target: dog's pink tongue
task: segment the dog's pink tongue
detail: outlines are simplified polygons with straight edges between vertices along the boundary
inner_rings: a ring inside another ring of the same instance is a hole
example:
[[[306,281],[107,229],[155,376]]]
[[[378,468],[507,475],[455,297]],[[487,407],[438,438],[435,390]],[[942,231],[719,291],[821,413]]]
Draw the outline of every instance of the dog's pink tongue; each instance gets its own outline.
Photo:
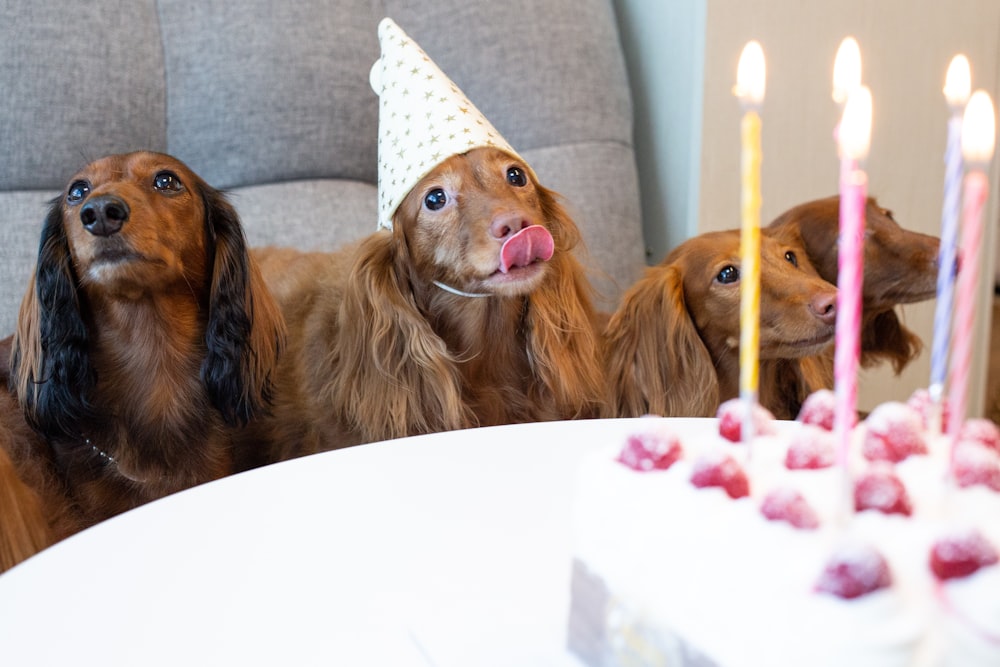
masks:
[[[507,273],[511,268],[526,266],[537,260],[548,261],[554,252],[554,243],[551,235],[547,229],[540,225],[531,225],[523,229],[505,241],[501,249],[500,258],[500,272]]]

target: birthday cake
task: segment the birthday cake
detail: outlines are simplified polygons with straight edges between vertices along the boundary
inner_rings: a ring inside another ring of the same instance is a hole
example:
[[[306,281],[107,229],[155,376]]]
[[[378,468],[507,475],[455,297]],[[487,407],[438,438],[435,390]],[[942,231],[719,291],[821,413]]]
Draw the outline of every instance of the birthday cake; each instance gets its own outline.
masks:
[[[833,397],[826,391],[809,397],[797,422],[775,422],[765,413],[754,416],[756,436],[748,445],[739,441],[741,403],[724,403],[717,419],[639,419],[633,434],[584,462],[579,479],[573,529],[574,537],[568,646],[587,666],[772,667],[819,665],[926,667],[1000,665],[1000,432],[991,422],[970,419],[953,449],[948,438],[927,435],[927,401],[916,395],[910,402],[881,405],[852,430],[852,450],[847,466],[838,465],[831,425]]]

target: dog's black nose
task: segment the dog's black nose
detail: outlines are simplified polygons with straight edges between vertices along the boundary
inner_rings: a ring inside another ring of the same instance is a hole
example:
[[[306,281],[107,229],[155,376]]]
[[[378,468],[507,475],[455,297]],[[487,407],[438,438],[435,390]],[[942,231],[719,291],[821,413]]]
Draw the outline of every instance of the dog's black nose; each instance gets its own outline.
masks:
[[[93,198],[84,204],[81,209],[80,216],[84,227],[92,234],[106,237],[118,233],[129,216],[130,210],[128,204],[119,197],[112,195],[102,195]]]

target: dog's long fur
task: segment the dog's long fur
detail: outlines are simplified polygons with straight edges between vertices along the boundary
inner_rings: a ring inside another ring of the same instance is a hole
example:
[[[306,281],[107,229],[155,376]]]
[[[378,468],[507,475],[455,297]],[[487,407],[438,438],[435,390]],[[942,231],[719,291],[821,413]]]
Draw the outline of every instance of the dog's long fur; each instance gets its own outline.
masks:
[[[625,293],[622,304],[609,321],[605,334],[608,387],[608,416],[639,416],[650,413],[665,416],[714,416],[721,402],[739,395],[740,281],[731,279],[740,266],[740,231],[704,233],[681,244]],[[807,395],[831,380],[814,356],[831,343],[834,332],[836,289],[818,276],[800,247],[761,237],[759,401],[779,418],[793,418]]]
[[[64,485],[55,473],[50,451],[42,438],[30,428],[17,403],[16,396],[7,388],[10,377],[9,361],[13,336],[0,340],[0,573],[43,549],[79,530],[82,524],[81,518]]]
[[[11,469],[33,467],[42,476],[56,479],[79,513],[80,525],[87,525],[167,494],[232,472],[234,434],[268,409],[273,374],[285,334],[281,315],[248,253],[240,219],[225,198],[177,159],[162,154],[142,152],[105,157],[88,165],[71,179],[67,190],[53,201],[43,226],[36,269],[23,299],[11,355],[11,385],[26,419],[42,442],[42,448],[20,444],[7,452],[15,465],[3,467],[1,487],[11,483]],[[24,506],[0,504],[0,532],[18,520]],[[22,474],[19,479],[30,487],[36,483]]]
[[[927,300],[935,296],[938,267],[939,240],[935,237],[905,229],[894,220],[891,211],[879,205],[875,198],[869,198],[866,207],[866,228],[864,247],[863,303],[861,333],[861,366],[870,367],[889,362],[898,375],[922,351],[922,341],[900,321],[894,306]],[[769,224],[762,232],[786,243],[801,245],[821,277],[836,285],[838,274],[837,240],[839,232],[839,196],[834,196],[804,203],[788,210]]]
[[[392,231],[378,231],[359,244],[332,254],[302,254],[283,249],[263,249],[257,254],[269,285],[281,303],[291,334],[290,350],[279,381],[271,438],[276,443],[303,442],[301,450],[278,452],[277,458],[364,442],[475,426],[598,415],[603,391],[597,326],[588,281],[571,250],[580,240],[578,229],[551,192],[539,184],[524,164],[500,150],[483,148],[448,158],[414,187],[396,212]],[[504,235],[490,225],[509,218],[521,224],[542,224],[554,238],[552,259],[503,273],[497,270]],[[448,193],[448,205],[436,212],[424,206],[426,195],[437,188]],[[433,284],[435,280],[467,292],[489,294],[483,298],[454,295]],[[527,177],[523,185],[512,185],[505,176],[512,167]]]

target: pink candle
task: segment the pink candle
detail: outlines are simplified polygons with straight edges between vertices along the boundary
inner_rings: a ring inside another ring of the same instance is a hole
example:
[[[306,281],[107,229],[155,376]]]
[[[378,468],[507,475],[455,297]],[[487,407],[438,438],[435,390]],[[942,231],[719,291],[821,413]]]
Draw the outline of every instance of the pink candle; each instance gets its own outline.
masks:
[[[837,443],[837,458],[844,475],[845,511],[850,497],[850,477],[848,471],[850,437],[856,418],[857,388],[857,374],[859,365],[865,220],[867,192],[867,177],[861,166],[867,155],[870,142],[872,101],[869,89],[861,85],[851,93],[846,104],[838,133],[841,163],[840,202],[840,231],[838,247],[838,288],[834,370],[835,401],[834,432]]]
[[[962,150],[966,165],[961,228],[961,259],[955,297],[955,312],[951,372],[949,380],[949,400],[951,417],[947,428],[953,455],[959,432],[967,414],[967,402],[974,331],[979,264],[979,251],[982,244],[982,213],[988,194],[988,183],[986,172],[992,159],[995,142],[995,119],[992,101],[986,91],[975,91],[966,106],[963,125]]]

